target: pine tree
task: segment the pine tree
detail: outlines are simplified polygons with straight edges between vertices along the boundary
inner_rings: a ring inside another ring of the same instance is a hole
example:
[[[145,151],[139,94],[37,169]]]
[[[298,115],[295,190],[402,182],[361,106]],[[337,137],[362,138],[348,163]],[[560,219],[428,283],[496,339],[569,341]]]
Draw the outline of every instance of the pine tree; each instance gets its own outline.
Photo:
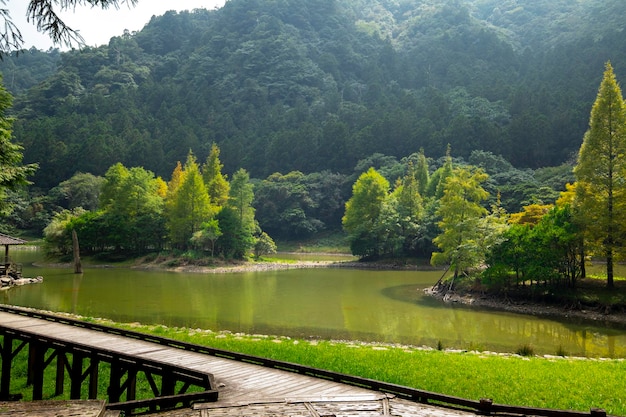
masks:
[[[255,217],[255,210],[252,205],[254,198],[254,187],[250,180],[248,172],[244,169],[240,169],[233,175],[232,184],[230,188],[230,196],[228,206],[236,211],[240,228],[252,231],[254,229]]]
[[[409,255],[415,250],[417,242],[420,236],[421,222],[424,212],[421,195],[419,191],[422,183],[418,178],[420,177],[420,170],[409,161],[408,172],[402,179],[398,181],[396,187],[391,195],[391,199],[394,203],[396,221],[399,228],[400,237],[404,254]]]
[[[255,210],[252,205],[254,197],[253,185],[250,181],[249,174],[243,169],[239,169],[233,176],[230,188],[230,194],[227,205],[219,212],[218,219],[223,235],[218,239],[217,244],[220,251],[227,257],[231,257],[241,259],[245,258],[255,243],[254,235],[257,228],[257,224],[255,218]]]
[[[427,159],[424,153],[423,147],[418,154],[417,164],[415,170],[415,177],[418,183],[418,187],[420,196],[425,196],[429,180],[429,175],[428,164]]]
[[[190,151],[185,165],[183,179],[175,193],[168,195],[167,212],[167,225],[171,241],[175,245],[183,249],[188,247],[189,241],[196,231],[200,230],[202,224],[212,219],[216,213],[215,207],[211,206],[207,191],[194,156]]]
[[[229,184],[226,178],[222,173],[223,165],[219,159],[220,151],[219,147],[214,143],[205,163],[202,168],[202,175],[210,197],[212,204],[221,207],[225,206],[228,200],[229,190]]]
[[[120,194],[124,191],[123,188],[125,182],[129,175],[129,171],[122,163],[116,163],[109,168],[105,174],[105,181],[102,187],[100,198],[100,208],[105,209],[112,205]]]
[[[624,243],[621,237],[626,231],[626,211],[624,206],[626,173],[626,106],[619,86],[610,63],[607,63],[598,94],[591,111],[589,128],[585,134],[578,158],[578,162],[574,170],[578,183],[576,189],[576,202],[585,230],[586,239],[592,248],[597,248],[606,260],[607,287],[612,288],[614,284],[614,260]]]

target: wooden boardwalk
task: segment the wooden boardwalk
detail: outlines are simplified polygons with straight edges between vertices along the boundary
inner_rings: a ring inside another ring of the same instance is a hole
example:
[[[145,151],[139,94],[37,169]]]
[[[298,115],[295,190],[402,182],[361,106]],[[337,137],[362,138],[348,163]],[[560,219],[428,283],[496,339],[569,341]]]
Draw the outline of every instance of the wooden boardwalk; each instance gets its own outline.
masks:
[[[79,417],[112,417],[115,415],[105,413],[105,401],[101,400],[87,400],[85,401],[42,401],[20,402],[0,402],[0,417]]]
[[[37,318],[18,315],[0,311],[0,326],[22,332],[66,342],[78,341],[126,355],[130,354],[141,359],[153,360],[212,374],[219,392],[218,401],[214,403],[196,404],[193,410],[189,409],[158,413],[164,416],[195,416],[256,415],[276,416],[367,415],[390,415],[391,409],[396,416],[474,416],[472,412],[460,412],[419,404],[404,400],[396,400],[393,396],[359,387],[286,371],[161,345],[154,343],[67,325]],[[399,414],[400,402],[404,412]]]
[[[36,335],[50,337],[67,342],[81,341],[110,351],[143,359],[166,362],[172,365],[207,373],[213,374],[219,393],[219,401],[237,401],[295,395],[333,396],[340,395],[344,396],[359,395],[371,392],[361,388],[307,376],[261,367],[255,365],[183,350],[139,340],[130,339],[122,336],[107,334],[34,318],[0,312],[0,322],[2,326]]]
[[[469,400],[302,366],[239,354],[75,320],[26,309],[0,305],[0,334],[18,336],[33,342],[55,344],[78,351],[89,352],[92,348],[95,355],[105,352],[113,358],[110,363],[117,363],[116,355],[133,365],[160,367],[194,383],[200,374],[200,386],[212,390],[198,393],[201,401],[182,409],[157,412],[153,410],[152,415],[175,417],[240,416],[305,416],[309,417],[332,416],[467,417],[476,415],[475,410],[481,414],[559,417],[607,417],[603,409],[591,409],[589,413],[566,410],[550,410],[494,404],[489,399]],[[157,401],[171,403],[173,394],[179,400],[186,395],[194,397],[195,393],[178,395],[164,388],[159,392],[153,387],[157,399],[140,401]],[[118,415],[117,409],[130,410],[147,406],[128,408],[118,407],[120,403],[107,405],[106,417]],[[3,342],[3,360],[12,350]],[[11,402],[0,403],[0,411],[6,411]],[[15,415],[23,415],[24,410],[15,408]],[[211,378],[210,386],[203,383],[206,377]],[[189,405],[190,401],[182,401],[183,406]],[[77,414],[54,414],[61,416]]]

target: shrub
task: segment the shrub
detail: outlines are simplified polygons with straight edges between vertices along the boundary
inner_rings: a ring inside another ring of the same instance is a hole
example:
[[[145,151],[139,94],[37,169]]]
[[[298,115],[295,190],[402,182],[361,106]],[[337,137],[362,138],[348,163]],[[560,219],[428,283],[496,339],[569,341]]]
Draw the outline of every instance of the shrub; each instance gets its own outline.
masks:
[[[516,355],[517,354],[521,356],[534,356],[534,349],[531,345],[527,344],[523,344],[525,345],[521,345],[516,351]]]
[[[558,349],[557,347],[556,355],[564,357],[569,356],[569,353],[566,351],[564,349],[562,345],[559,345]]]

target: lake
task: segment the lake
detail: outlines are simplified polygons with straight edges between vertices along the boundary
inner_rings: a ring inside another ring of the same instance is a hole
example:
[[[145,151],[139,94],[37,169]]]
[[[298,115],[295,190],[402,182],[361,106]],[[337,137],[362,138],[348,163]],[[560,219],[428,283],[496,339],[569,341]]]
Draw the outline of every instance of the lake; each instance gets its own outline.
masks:
[[[40,251],[12,247],[11,254],[15,260],[24,264],[24,276],[44,276],[44,282],[0,291],[0,303],[109,319],[120,322],[133,322],[257,334],[277,335],[301,338],[317,338],[405,344],[435,347],[440,342],[445,347],[463,349],[481,349],[510,352],[525,344],[531,345],[536,353],[553,354],[560,348],[572,355],[595,357],[626,357],[626,329],[608,326],[598,323],[533,317],[466,306],[450,305],[423,295],[423,289],[433,284],[442,274],[438,271],[380,271],[339,268],[298,269],[224,274],[211,274],[152,271],[123,268],[85,268],[84,274],[74,274],[71,269],[33,266],[33,262],[41,262]]]

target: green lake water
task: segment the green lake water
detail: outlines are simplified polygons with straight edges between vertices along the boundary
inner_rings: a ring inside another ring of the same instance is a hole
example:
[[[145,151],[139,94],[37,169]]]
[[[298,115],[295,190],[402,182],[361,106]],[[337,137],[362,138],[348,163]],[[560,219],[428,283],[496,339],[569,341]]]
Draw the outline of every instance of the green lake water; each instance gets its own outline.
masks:
[[[24,276],[44,276],[44,283],[23,286],[0,292],[1,303],[110,319],[121,322],[135,322],[258,334],[278,335],[302,338],[319,338],[436,346],[439,341],[446,347],[464,349],[473,348],[512,352],[525,343],[531,345],[537,353],[554,354],[560,347],[571,355],[598,357],[626,357],[626,329],[607,326],[600,323],[541,318],[447,304],[423,295],[423,289],[433,284],[440,277],[441,272],[403,271],[378,271],[337,268],[299,269],[261,272],[218,274],[179,273],[118,268],[86,268],[83,274],[74,274],[71,269],[35,267],[32,263],[40,260],[40,252],[31,250],[17,250],[11,249],[11,256],[24,264]]]

